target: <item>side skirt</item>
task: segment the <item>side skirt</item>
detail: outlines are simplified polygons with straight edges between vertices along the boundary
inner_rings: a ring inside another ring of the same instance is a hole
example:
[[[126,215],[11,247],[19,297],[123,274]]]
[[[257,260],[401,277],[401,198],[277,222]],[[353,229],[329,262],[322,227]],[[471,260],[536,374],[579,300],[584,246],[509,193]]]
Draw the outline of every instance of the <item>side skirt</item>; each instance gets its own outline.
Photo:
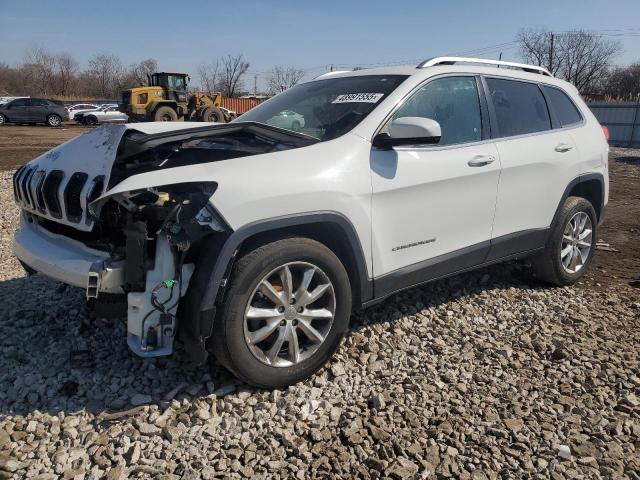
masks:
[[[379,302],[398,292],[433,281],[480,268],[490,265],[529,256],[545,247],[550,230],[550,228],[521,231],[500,237],[411,265],[407,266],[374,279],[374,298],[363,304],[364,309]]]

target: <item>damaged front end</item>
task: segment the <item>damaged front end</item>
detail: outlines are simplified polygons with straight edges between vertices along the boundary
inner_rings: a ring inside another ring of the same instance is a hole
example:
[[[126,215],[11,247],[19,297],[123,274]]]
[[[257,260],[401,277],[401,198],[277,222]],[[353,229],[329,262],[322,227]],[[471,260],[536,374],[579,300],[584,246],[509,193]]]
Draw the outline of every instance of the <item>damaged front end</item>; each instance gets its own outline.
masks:
[[[215,163],[236,158],[291,149],[316,143],[317,139],[254,123],[198,127],[182,123],[174,126],[147,124],[98,128],[58,147],[19,169],[14,176],[14,197],[22,210],[21,228],[15,236],[14,252],[28,271],[36,271],[60,281],[86,289],[87,297],[99,316],[108,316],[110,308],[97,308],[106,303],[126,305],[128,345],[138,356],[149,357],[171,354],[177,332],[188,344],[186,350],[203,360],[204,339],[210,335],[213,317],[203,323],[196,297],[190,310],[180,306],[195,271],[200,289],[208,280],[208,271],[217,260],[217,252],[232,231],[211,202],[217,188]],[[177,321],[179,305],[181,321]]]
[[[111,261],[122,264],[122,290],[126,293],[128,342],[129,347],[139,356],[158,356],[172,354],[173,342],[178,327],[176,318],[179,301],[185,294],[195,267],[196,259],[201,245],[210,235],[226,235],[227,229],[209,202],[216,188],[215,182],[188,182],[116,194],[90,207],[97,210],[96,224],[100,230],[110,233],[101,240],[108,240],[103,246],[109,249]],[[88,298],[95,292],[96,298],[101,288],[102,276],[106,274],[105,270],[91,272],[87,293]]]

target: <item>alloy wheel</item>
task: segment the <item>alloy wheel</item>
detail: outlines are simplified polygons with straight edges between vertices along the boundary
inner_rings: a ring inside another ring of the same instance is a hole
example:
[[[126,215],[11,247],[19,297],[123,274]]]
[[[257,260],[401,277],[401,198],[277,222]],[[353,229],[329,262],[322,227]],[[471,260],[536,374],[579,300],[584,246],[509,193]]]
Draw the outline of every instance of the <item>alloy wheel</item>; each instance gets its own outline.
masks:
[[[592,223],[588,214],[584,212],[577,212],[569,221],[565,227],[561,244],[560,256],[563,267],[567,272],[573,274],[579,271],[587,261],[592,247]]]
[[[262,278],[251,295],[244,314],[244,339],[251,353],[262,363],[274,367],[288,367],[299,363],[314,355],[327,338],[334,320],[336,304],[334,288],[329,278],[318,266],[305,262],[291,262],[276,268]]]

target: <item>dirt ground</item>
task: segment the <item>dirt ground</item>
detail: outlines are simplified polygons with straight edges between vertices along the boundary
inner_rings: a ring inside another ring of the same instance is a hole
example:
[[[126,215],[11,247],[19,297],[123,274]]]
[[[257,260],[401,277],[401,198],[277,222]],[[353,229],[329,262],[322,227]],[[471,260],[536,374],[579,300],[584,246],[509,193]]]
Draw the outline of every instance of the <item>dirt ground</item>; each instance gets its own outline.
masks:
[[[588,275],[580,282],[580,286],[603,290],[622,284],[640,288],[640,243],[637,239],[640,235],[640,150],[612,148],[610,155],[610,195],[606,218],[598,233],[598,239],[610,245],[605,249],[598,249],[594,258],[594,263]],[[0,170],[11,170],[50,149],[90,129],[76,124],[68,123],[59,128],[27,125],[5,125],[0,128]]]
[[[69,140],[91,128],[68,122],[57,128],[40,125],[30,125],[8,124],[0,127],[0,170],[6,170],[13,169],[34,158],[46,151]]]

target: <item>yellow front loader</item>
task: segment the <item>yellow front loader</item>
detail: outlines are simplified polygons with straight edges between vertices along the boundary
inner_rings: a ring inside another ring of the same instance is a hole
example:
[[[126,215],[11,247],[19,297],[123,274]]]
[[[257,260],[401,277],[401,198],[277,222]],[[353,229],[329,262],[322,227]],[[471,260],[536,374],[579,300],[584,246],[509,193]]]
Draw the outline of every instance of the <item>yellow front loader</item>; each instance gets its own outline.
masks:
[[[123,91],[119,107],[120,111],[129,115],[130,119],[136,121],[176,121],[180,120],[214,122],[227,122],[231,119],[219,108],[221,103],[221,94],[210,95],[203,93],[189,93],[187,89],[188,73],[157,72],[149,76],[149,85],[131,88]]]

